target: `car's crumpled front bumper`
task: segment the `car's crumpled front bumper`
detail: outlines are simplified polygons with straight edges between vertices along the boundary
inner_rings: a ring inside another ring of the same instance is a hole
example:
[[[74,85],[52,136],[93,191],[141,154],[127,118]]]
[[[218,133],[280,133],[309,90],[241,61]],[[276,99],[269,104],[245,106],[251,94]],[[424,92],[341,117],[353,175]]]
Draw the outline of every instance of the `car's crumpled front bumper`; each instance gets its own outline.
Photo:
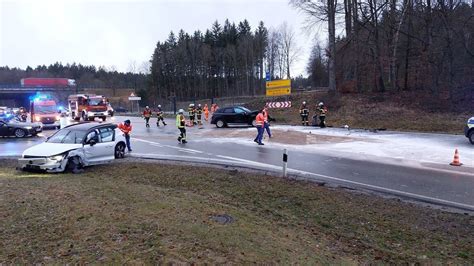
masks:
[[[67,163],[67,159],[59,160],[61,161],[51,159],[47,157],[36,157],[34,158],[19,158],[18,161],[18,167],[23,170],[32,170],[52,172],[63,172],[65,169]]]

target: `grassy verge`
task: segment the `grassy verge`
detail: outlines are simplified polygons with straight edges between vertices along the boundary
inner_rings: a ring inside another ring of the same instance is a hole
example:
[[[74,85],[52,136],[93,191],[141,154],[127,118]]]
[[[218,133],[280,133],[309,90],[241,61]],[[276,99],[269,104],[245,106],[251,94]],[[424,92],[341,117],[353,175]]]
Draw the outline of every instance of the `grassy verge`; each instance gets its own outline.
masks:
[[[474,222],[471,216],[448,213],[372,196],[316,186],[310,183],[291,181],[269,176],[216,169],[131,162],[91,168],[81,175],[63,174],[37,174],[17,172],[12,160],[0,160],[0,263],[88,263],[93,262],[110,263],[117,262],[140,263],[172,262],[223,263],[244,263],[261,262],[285,264],[345,263],[399,263],[404,262],[474,264]],[[223,224],[214,221],[211,217],[225,214],[233,218],[233,223]]]

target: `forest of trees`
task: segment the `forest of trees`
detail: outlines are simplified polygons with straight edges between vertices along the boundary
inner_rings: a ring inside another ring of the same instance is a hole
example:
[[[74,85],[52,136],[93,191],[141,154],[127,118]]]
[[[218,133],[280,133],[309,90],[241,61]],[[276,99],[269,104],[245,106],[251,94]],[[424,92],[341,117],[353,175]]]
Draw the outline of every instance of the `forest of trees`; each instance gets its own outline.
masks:
[[[193,99],[228,96],[264,94],[265,90],[265,77],[267,71],[273,79],[282,78],[292,78],[291,69],[298,55],[295,33],[285,22],[277,29],[267,29],[262,21],[254,31],[247,20],[235,24],[226,20],[222,26],[218,21],[213,23],[212,27],[204,32],[196,31],[192,34],[187,33],[182,30],[178,32],[177,37],[172,31],[166,41],[157,43],[151,62],[151,72],[152,88],[149,92],[150,96],[161,98],[175,96],[180,99]]]
[[[76,79],[79,86],[136,88],[142,96],[152,99],[175,97],[182,100],[245,95],[260,95],[265,93],[265,77],[268,72],[272,79],[291,78],[295,88],[310,86],[317,87],[327,87],[334,92],[374,92],[418,90],[437,95],[452,95],[459,91],[473,91],[474,77],[474,1],[470,3],[457,0],[289,0],[289,7],[298,10],[307,17],[307,27],[309,35],[316,26],[327,25],[327,38],[325,42],[315,41],[309,58],[301,58],[294,30],[284,22],[278,27],[269,29],[261,21],[254,30],[246,20],[236,23],[225,20],[222,25],[216,20],[208,30],[187,33],[182,30],[177,33],[171,32],[166,40],[158,41],[151,55],[151,59],[141,71],[137,71],[135,66],[126,73],[120,73],[112,68],[57,63],[47,66],[23,69],[0,67],[0,84],[18,84],[22,77],[64,77]],[[298,60],[308,61],[306,69],[309,79],[294,76],[291,70]]]
[[[64,65],[58,62],[49,66],[41,65],[34,68],[28,67],[26,69],[3,67],[0,66],[0,84],[9,85],[20,85],[20,80],[23,78],[33,77],[52,78],[66,78],[75,79],[76,83],[79,87],[116,88],[132,88],[140,90],[147,87],[149,82],[148,78],[147,69],[139,70],[137,68],[133,62],[129,65],[130,71],[126,73],[119,72],[113,67],[108,68],[104,67],[87,66],[79,64],[68,64]]]
[[[411,90],[426,91],[435,95],[442,93],[452,96],[454,92],[463,90],[472,92],[474,77],[474,9],[471,3],[455,0],[344,0],[340,3],[336,0],[315,1],[301,0],[291,0],[291,4],[306,15],[309,26],[324,22],[328,25],[328,46],[323,50],[315,44],[308,69],[309,73],[317,77],[324,74],[322,65],[328,65],[329,86],[339,91],[356,92],[370,91],[375,92]],[[335,31],[337,24],[344,28],[345,34],[337,37]]]

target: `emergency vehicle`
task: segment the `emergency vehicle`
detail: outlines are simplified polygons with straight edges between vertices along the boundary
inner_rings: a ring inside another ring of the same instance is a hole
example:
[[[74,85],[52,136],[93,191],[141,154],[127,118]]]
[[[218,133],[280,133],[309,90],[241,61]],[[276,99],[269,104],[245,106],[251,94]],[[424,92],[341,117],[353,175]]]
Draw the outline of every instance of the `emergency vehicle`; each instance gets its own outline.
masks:
[[[55,101],[49,97],[44,95],[40,95],[33,98],[30,102],[30,117],[32,123],[37,122],[41,122],[44,128],[49,127],[53,127],[59,129],[60,127],[60,115],[58,114],[58,110],[57,105]]]
[[[106,118],[108,114],[108,111],[106,99],[102,95],[84,94],[78,94],[74,95],[70,95],[68,98],[69,109],[71,117],[71,119],[78,121],[82,118],[83,121],[94,121],[96,117],[102,119],[102,121],[106,121]]]

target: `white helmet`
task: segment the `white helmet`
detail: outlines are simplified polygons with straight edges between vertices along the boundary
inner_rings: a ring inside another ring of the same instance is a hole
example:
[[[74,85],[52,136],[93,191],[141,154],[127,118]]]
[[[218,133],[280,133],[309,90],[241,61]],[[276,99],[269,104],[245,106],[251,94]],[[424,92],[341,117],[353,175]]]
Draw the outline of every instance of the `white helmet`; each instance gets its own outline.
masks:
[[[198,107],[201,107],[201,104],[198,104]]]
[[[179,109],[178,112],[179,114],[183,114],[184,112],[184,110],[183,109]]]
[[[161,108],[161,105],[158,105],[158,108]]]
[[[325,104],[322,102],[321,102],[317,105],[322,106]]]
[[[144,107],[147,109],[149,109],[149,106]]]
[[[303,101],[302,104],[305,105],[306,103],[306,101]]]

